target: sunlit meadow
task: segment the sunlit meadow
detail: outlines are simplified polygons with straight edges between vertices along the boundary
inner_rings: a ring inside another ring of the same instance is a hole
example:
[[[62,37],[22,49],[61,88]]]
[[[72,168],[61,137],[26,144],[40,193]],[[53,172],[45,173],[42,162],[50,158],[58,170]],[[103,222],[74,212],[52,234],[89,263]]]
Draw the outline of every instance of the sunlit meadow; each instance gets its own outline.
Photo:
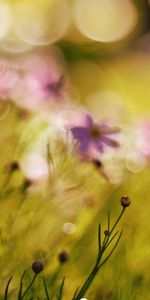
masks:
[[[150,189],[150,1],[145,0],[0,0],[0,300],[62,300],[150,300],[150,231],[149,223],[150,203],[149,199]]]

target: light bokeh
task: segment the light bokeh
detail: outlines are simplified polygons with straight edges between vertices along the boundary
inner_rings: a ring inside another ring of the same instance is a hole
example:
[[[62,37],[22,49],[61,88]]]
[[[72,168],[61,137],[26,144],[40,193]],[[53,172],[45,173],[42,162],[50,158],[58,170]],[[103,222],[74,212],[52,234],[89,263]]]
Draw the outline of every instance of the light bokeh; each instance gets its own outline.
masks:
[[[7,3],[7,2],[5,3],[4,1],[0,1],[0,24],[1,22],[0,31],[0,39],[2,39],[9,31],[12,25],[12,15],[10,7]]]
[[[15,33],[23,40],[28,43],[32,45],[45,45],[53,43],[60,39],[64,35],[68,28],[70,19],[69,6],[66,0],[56,0],[50,1],[44,0],[39,2],[37,6],[36,1],[27,1],[19,2],[21,1],[15,3],[12,9],[13,13],[13,19],[14,23],[13,25]],[[59,19],[61,15],[61,20]]]
[[[137,14],[136,9],[132,1],[126,0],[93,0],[94,1],[86,0],[88,1],[80,0],[76,0],[74,4],[73,11],[74,20],[77,27],[84,35],[91,39],[102,42],[110,42],[117,41],[126,37],[134,30],[137,20]]]

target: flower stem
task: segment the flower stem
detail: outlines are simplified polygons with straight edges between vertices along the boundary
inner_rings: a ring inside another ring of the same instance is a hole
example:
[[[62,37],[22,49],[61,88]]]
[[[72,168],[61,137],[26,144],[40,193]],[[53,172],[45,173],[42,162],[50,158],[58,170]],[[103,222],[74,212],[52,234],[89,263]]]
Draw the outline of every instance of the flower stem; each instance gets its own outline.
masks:
[[[110,252],[102,262],[101,261],[104,253],[107,248],[112,242],[117,235],[118,234],[118,230],[111,238],[111,236],[120,220],[123,215],[125,209],[123,206],[123,208],[117,219],[111,229],[110,228],[110,212],[108,215],[108,232],[105,236],[102,243],[101,242],[101,225],[99,225],[98,230],[98,252],[96,261],[94,266],[92,270],[85,281],[79,292],[75,293],[72,299],[73,300],[79,300],[84,296],[94,279],[101,267],[105,264],[112,254],[116,248],[119,242],[122,235],[122,231],[119,235],[113,247]]]
[[[34,283],[37,276],[37,274],[35,274],[31,282],[23,294],[21,298],[21,300],[23,299],[30,289]]]
[[[124,213],[125,209],[125,207],[123,207],[122,210],[117,219],[109,233],[109,237],[110,236],[116,227]]]

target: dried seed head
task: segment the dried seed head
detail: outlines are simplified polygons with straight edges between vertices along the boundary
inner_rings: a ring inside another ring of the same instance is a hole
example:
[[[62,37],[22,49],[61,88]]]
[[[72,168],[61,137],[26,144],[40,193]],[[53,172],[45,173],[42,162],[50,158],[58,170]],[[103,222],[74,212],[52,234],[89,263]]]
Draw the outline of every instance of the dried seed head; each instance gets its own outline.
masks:
[[[25,179],[23,183],[22,184],[22,191],[26,191],[33,183],[33,181],[29,179]]]
[[[131,202],[131,200],[128,196],[125,196],[121,197],[121,201],[120,199],[121,204],[124,208],[129,206]]]
[[[10,172],[14,172],[20,169],[20,167],[18,161],[12,161],[8,166],[9,173]]]
[[[68,253],[65,251],[63,251],[59,253],[58,258],[60,262],[60,263],[64,263],[68,261],[69,257]]]
[[[37,274],[41,272],[44,268],[44,265],[39,261],[35,261],[32,265],[32,269],[35,274]]]
[[[109,231],[107,230],[104,231],[105,236],[108,236],[109,235]]]
[[[101,161],[97,160],[99,159],[95,159],[92,161],[95,167],[99,169],[100,167],[101,169],[102,165]]]

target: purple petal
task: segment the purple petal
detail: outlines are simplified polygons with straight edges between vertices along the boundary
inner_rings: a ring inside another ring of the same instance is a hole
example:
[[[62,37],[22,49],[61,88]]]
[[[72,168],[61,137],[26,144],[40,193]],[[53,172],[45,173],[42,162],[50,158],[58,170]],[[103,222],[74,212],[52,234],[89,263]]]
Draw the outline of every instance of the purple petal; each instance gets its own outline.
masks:
[[[100,132],[103,134],[113,134],[120,133],[120,129],[116,127],[110,127],[104,124],[100,124],[102,125],[99,125]]]
[[[82,141],[79,146],[78,151],[82,153],[86,153],[89,148],[90,144],[88,140],[86,139],[87,140]]]
[[[100,139],[95,141],[92,143],[92,147],[94,150],[94,148],[101,152],[102,154],[104,151],[104,146],[101,140]]]
[[[84,139],[88,139],[88,132],[87,128],[83,127],[73,127],[72,129],[71,127],[71,131],[72,133],[74,138],[82,141]]]
[[[88,114],[86,116],[85,122],[86,120],[86,125],[88,128],[92,127],[93,123],[93,121],[92,117]]]
[[[108,137],[103,137],[102,140],[102,142],[108,146],[113,147],[114,148],[119,147],[119,143],[115,140],[111,139]]]

